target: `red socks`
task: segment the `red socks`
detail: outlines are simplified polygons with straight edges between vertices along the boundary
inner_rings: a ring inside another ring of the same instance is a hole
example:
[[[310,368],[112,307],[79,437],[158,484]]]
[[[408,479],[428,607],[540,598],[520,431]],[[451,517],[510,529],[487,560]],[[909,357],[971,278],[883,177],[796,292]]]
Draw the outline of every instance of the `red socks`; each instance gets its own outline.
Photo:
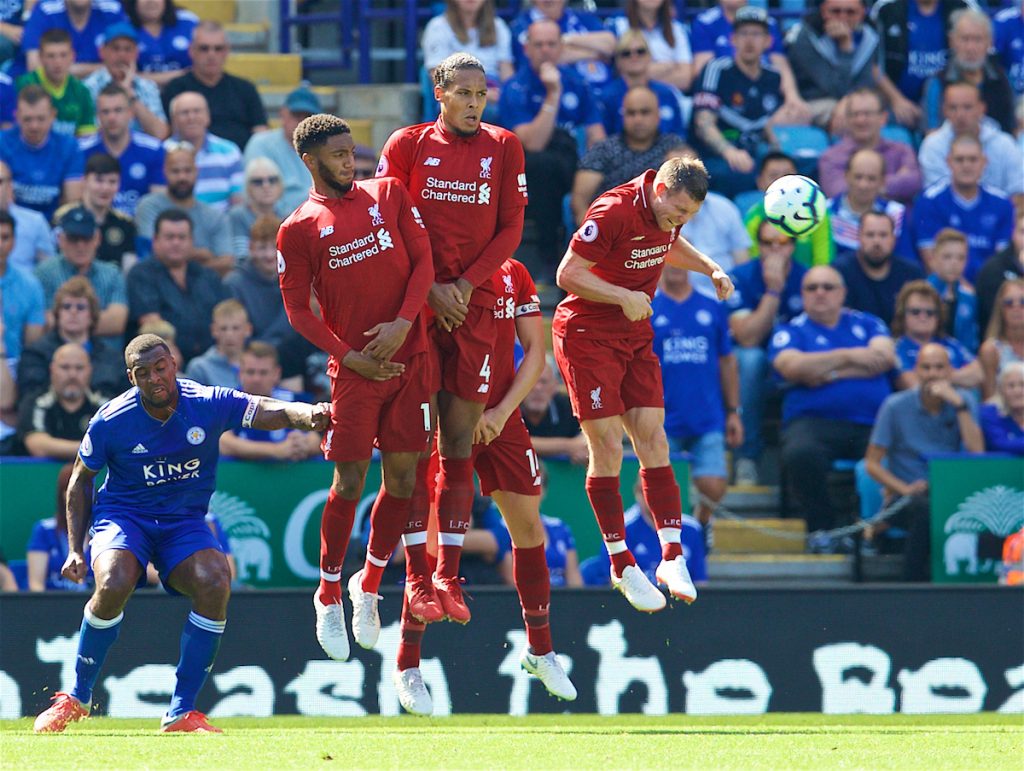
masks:
[[[421,658],[421,643],[426,625],[418,621],[408,612],[408,600],[403,596],[403,603],[400,628],[400,640],[397,655],[397,670],[402,671],[419,666]]]
[[[469,528],[474,491],[473,482],[473,463],[471,458],[449,458],[441,457],[440,466],[438,503],[439,547],[437,571],[438,575],[455,578],[459,575],[459,566],[465,534]]]
[[[426,545],[428,530],[428,523],[434,480],[428,478],[432,467],[432,455],[422,455],[417,464],[415,485],[410,502],[410,510],[402,539],[406,554],[406,570],[407,576],[419,575],[425,577],[429,576],[430,570],[427,559]]]
[[[320,601],[324,604],[332,604],[341,602],[341,587],[340,582],[342,565],[351,534],[358,501],[345,499],[338,496],[332,488],[329,494],[322,513],[320,533],[321,539],[320,566],[321,573],[320,590]]]
[[[553,650],[549,620],[550,592],[550,579],[545,557],[545,548],[543,544],[534,547],[523,549],[513,547],[513,579],[520,599],[530,650],[536,655],[545,655]]]
[[[587,476],[585,488],[606,545],[614,571],[619,577],[626,567],[637,564],[625,544],[625,533],[624,512],[620,490],[620,477],[595,477]]]
[[[681,493],[671,466],[644,469],[640,470],[643,496],[654,518],[662,548],[662,559],[669,561],[682,555],[680,540],[681,520]]]
[[[397,498],[391,495],[382,487],[379,492],[371,512],[371,529],[362,579],[362,591],[376,594],[379,588],[383,572],[408,523],[411,504],[411,498]]]

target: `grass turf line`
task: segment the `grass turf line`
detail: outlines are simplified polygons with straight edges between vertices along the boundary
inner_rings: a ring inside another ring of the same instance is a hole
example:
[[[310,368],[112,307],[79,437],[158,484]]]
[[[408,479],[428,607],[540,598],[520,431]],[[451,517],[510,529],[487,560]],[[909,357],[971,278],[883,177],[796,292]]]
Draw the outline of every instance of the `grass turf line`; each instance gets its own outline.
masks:
[[[957,716],[829,716],[814,714],[774,714],[752,717],[542,715],[525,717],[465,715],[442,719],[390,718],[236,718],[213,720],[227,732],[220,736],[158,735],[158,720],[91,719],[70,726],[63,735],[37,736],[31,733],[31,720],[0,721],[0,767],[23,769],[252,769],[318,768],[568,769],[607,768],[796,769],[847,768],[868,769],[1021,769],[1024,756],[1024,716],[989,714]]]

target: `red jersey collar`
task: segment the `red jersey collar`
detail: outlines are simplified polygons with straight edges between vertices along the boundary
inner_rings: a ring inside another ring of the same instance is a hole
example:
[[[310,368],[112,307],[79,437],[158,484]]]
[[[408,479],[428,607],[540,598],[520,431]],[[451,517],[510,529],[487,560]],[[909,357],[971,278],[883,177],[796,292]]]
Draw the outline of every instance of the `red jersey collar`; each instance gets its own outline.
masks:
[[[654,194],[653,187],[654,181],[657,171],[653,169],[649,169],[639,177],[638,192],[639,202],[642,208],[642,217],[657,228],[658,224],[651,207],[649,198]]]
[[[464,142],[471,142],[479,136],[484,122],[481,121],[477,131],[471,136],[467,137],[456,133],[447,127],[442,117],[439,115],[434,124],[435,130],[439,133],[449,142],[463,141]]]
[[[310,200],[324,205],[329,205],[332,201],[352,199],[357,191],[358,181],[354,180],[352,186],[344,196],[338,197],[330,196],[332,197],[325,196],[317,192],[314,186],[310,188],[309,197]]]

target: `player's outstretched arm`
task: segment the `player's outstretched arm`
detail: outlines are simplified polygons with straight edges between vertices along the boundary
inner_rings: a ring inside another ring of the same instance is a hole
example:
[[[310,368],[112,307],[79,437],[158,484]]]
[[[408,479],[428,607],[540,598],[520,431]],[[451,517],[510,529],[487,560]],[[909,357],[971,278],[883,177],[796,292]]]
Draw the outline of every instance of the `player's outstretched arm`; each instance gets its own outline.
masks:
[[[331,405],[327,403],[310,404],[294,402],[286,402],[266,397],[253,397],[259,399],[258,407],[251,423],[252,428],[259,430],[274,430],[286,428],[317,432],[326,430],[330,421]]]
[[[596,263],[585,259],[569,248],[557,270],[556,277],[557,286],[586,300],[619,306],[630,321],[639,321],[652,316],[650,299],[645,292],[629,290],[606,281],[593,273],[591,269]]]
[[[666,260],[672,266],[701,273],[710,277],[715,285],[719,301],[724,301],[730,297],[734,289],[732,281],[718,263],[695,248],[681,235],[676,238],[669,251]]]
[[[76,583],[81,583],[87,575],[88,567],[84,554],[84,542],[90,520],[94,489],[94,479],[97,473],[88,468],[78,456],[74,464],[66,495],[66,505],[69,552],[62,569],[62,576]]]

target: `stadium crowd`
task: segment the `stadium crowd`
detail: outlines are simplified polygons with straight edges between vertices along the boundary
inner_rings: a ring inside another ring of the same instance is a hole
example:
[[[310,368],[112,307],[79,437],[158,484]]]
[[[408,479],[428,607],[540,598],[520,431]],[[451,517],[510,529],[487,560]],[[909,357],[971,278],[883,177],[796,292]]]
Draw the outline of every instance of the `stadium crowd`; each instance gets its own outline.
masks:
[[[597,196],[676,155],[697,154],[711,172],[711,192],[682,235],[728,270],[737,291],[722,304],[706,277],[666,268],[653,307],[656,351],[664,371],[667,431],[673,449],[690,453],[698,500],[682,538],[692,577],[703,581],[708,523],[728,484],[755,486],[764,478],[765,427],[781,401],[782,479],[810,532],[841,523],[824,481],[836,460],[854,461],[891,497],[928,494],[919,466],[898,462],[900,452],[956,449],[1024,454],[1024,26],[1021,3],[983,9],[970,0],[849,0],[781,4],[802,16],[772,14],[744,0],[723,0],[683,19],[672,0],[627,0],[605,19],[557,0],[534,0],[507,24],[490,0],[447,0],[443,12],[425,24],[421,45],[427,74],[457,50],[475,54],[487,68],[488,120],[510,129],[523,144],[529,196],[519,256],[541,288],[551,287],[566,244]],[[277,227],[305,199],[313,179],[291,144],[297,124],[322,109],[317,95],[303,85],[288,94],[272,128],[255,85],[224,70],[231,50],[224,28],[163,0],[18,0],[0,4],[0,281],[3,308],[0,359],[0,454],[71,460],[96,408],[129,387],[121,357],[126,340],[153,331],[173,343],[182,373],[205,384],[231,386],[290,402],[328,399],[324,355],[290,326],[278,284]],[[587,463],[587,448],[554,366],[549,362],[521,409],[538,455]],[[775,179],[796,172],[815,178],[829,199],[826,221],[810,236],[792,239],[766,222],[761,194]],[[219,443],[224,456],[291,463],[319,455],[319,437],[300,430],[229,431]],[[544,517],[553,583],[608,582],[607,555],[580,569],[571,532],[557,519]],[[28,544],[31,589],[63,588],[60,577],[61,511]],[[482,534],[479,555],[498,580],[511,581],[511,541],[485,501],[473,524]],[[627,525],[627,540],[661,554],[640,493]],[[916,407],[955,433],[899,434],[900,414]],[[356,178],[372,176],[377,153],[359,147]],[[917,556],[907,577],[927,577]],[[907,544],[908,556],[920,551],[920,533]]]

